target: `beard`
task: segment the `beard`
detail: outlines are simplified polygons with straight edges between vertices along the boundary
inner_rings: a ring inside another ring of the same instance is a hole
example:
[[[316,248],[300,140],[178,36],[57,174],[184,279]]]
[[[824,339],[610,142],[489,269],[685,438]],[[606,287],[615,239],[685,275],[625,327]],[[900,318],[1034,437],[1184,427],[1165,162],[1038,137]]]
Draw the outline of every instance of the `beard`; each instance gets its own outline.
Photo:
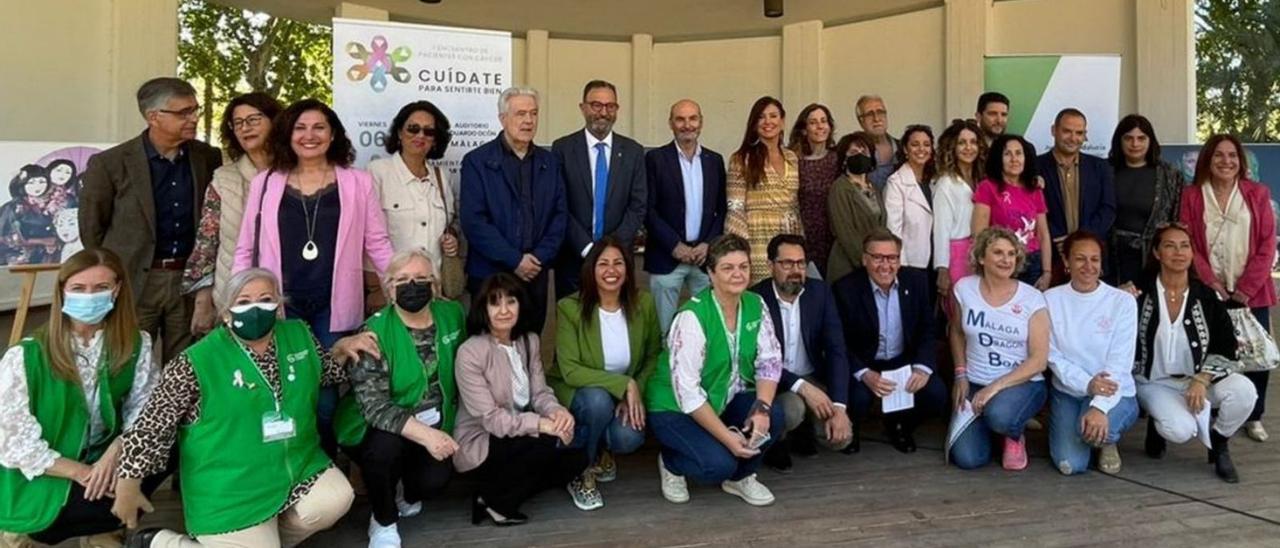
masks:
[[[779,291],[790,296],[796,295],[803,289],[804,283],[802,278],[798,280],[789,277],[787,280],[776,284]]]

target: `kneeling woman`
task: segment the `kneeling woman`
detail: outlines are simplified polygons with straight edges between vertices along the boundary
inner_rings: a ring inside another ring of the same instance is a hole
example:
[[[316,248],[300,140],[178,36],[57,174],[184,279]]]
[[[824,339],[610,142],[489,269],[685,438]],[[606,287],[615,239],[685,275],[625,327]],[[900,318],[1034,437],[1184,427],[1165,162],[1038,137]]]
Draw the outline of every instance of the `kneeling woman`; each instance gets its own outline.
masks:
[[[470,338],[457,350],[456,379],[461,401],[455,433],[459,448],[453,459],[458,472],[471,472],[479,482],[472,507],[473,525],[490,518],[498,525],[517,525],[528,520],[518,507],[538,492],[554,487],[567,488],[571,496],[583,489],[576,484],[587,467],[586,453],[576,444],[574,415],[558,403],[543,374],[538,333],[530,327],[534,324],[523,283],[511,273],[499,273],[485,280],[473,298],[472,309],[467,325]]]
[[[138,331],[130,287],[120,260],[110,251],[96,249],[77,252],[64,263],[58,273],[49,323],[4,353],[0,366],[0,545],[25,545],[13,537],[24,535],[37,542],[53,545],[76,536],[119,536],[124,526],[110,511],[121,447],[120,433],[131,429],[161,375],[153,362],[150,335]],[[157,475],[143,482],[145,492],[153,491],[163,476]]]
[[[321,449],[316,424],[316,409],[321,387],[345,383],[348,374],[337,356],[350,360],[360,351],[379,354],[373,335],[364,333],[337,340],[331,352],[324,350],[303,321],[282,319],[280,284],[271,272],[255,268],[238,272],[219,291],[215,301],[223,324],[171,361],[156,392],[143,411],[133,431],[126,434],[113,512],[132,528],[137,524],[138,511],[153,508],[140,492],[137,480],[163,468],[176,436],[187,536],[167,530],[148,529],[137,533],[130,546],[155,547],[292,546],[334,523],[348,511],[354,496],[350,485]]]
[[[645,412],[643,391],[661,350],[661,337],[652,296],[635,290],[634,269],[630,255],[615,238],[607,236],[595,243],[585,260],[581,274],[582,286],[577,294],[559,300],[557,314],[557,358],[546,374],[561,403],[569,406],[584,437],[582,441],[591,464],[580,483],[584,490],[574,497],[586,509],[600,508],[604,503],[594,483],[614,481],[618,472],[612,453],[627,454],[639,449],[645,438]]]
[[[451,436],[458,401],[454,379],[454,358],[463,338],[464,309],[457,302],[435,298],[437,283],[427,249],[419,247],[400,252],[390,261],[383,290],[393,303],[366,320],[364,330],[375,334],[383,357],[363,353],[351,373],[353,389],[339,404],[336,417],[337,438],[342,448],[360,465],[373,511],[369,526],[370,546],[399,546],[398,518],[417,515],[422,509],[421,500],[445,488],[453,467],[450,459],[458,446]],[[397,484],[403,484],[403,498],[397,498]]]
[[[659,459],[662,494],[670,502],[683,503],[689,500],[686,477],[703,484],[720,484],[723,490],[759,507],[773,503],[774,495],[755,478],[764,450],[783,433],[784,421],[782,408],[772,406],[782,370],[782,351],[761,297],[747,290],[751,271],[750,244],[738,235],[725,235],[715,240],[708,249],[707,261],[712,287],[697,294],[678,311],[668,337],[668,349],[661,354],[645,395],[650,424],[662,447]]]
[[[1147,454],[1155,458],[1164,457],[1166,440],[1184,444],[1199,433],[1196,416],[1210,407],[1219,411],[1208,432],[1211,442],[1209,459],[1219,477],[1229,483],[1238,482],[1238,476],[1228,451],[1228,441],[1247,420],[1257,398],[1256,388],[1245,375],[1227,372],[1236,357],[1237,343],[1231,318],[1213,289],[1190,276],[1194,255],[1189,231],[1179,223],[1157,228],[1151,248],[1159,267],[1158,275],[1140,282],[1138,337],[1135,367],[1138,400],[1150,416],[1146,441]]]
[[[1088,468],[1093,447],[1099,447],[1098,469],[1111,475],[1120,471],[1121,463],[1116,444],[1137,419],[1138,411],[1132,368],[1137,329],[1137,311],[1133,295],[1101,282],[1103,249],[1102,239],[1092,233],[1080,231],[1068,236],[1062,244],[1070,283],[1045,292],[1051,321],[1049,366],[1054,373],[1050,390],[1050,455],[1058,470],[1067,475],[1085,472]]]
[[[956,410],[968,404],[978,416],[951,446],[951,459],[959,468],[972,469],[984,466],[991,461],[991,433],[1003,436],[1002,466],[1008,470],[1023,470],[1028,465],[1023,432],[1026,424],[1045,403],[1046,391],[1043,375],[1049,348],[1049,318],[1044,297],[1040,292],[1017,277],[1027,260],[1025,247],[1014,233],[1006,228],[992,226],[978,234],[970,251],[970,267],[975,274],[959,280],[952,291],[958,320],[951,325],[950,344],[956,370],[952,400]]]

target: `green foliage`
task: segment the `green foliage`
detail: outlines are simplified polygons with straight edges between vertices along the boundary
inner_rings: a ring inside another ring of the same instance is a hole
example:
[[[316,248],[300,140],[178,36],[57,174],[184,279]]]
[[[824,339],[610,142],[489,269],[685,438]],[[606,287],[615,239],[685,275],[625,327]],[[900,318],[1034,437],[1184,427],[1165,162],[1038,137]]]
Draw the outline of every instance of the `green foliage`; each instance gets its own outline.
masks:
[[[266,92],[287,103],[312,96],[329,103],[332,97],[331,78],[332,63],[331,28],[219,5],[207,0],[181,0],[179,6],[180,36],[178,51],[180,76],[193,83],[202,95],[201,103],[206,107],[202,127],[206,141],[217,134],[216,124],[226,103],[236,95],[252,91]]]
[[[1272,142],[1280,140],[1280,0],[1198,0],[1195,9],[1196,24],[1198,133],[1202,139],[1212,133],[1231,132],[1247,142]]]

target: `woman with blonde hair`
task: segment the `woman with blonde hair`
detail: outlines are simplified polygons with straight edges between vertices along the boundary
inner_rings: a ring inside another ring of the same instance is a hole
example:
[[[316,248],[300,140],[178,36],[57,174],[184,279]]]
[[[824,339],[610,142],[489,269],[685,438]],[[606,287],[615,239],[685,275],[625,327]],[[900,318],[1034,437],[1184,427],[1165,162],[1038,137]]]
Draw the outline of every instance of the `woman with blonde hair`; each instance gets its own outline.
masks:
[[[110,512],[121,451],[120,433],[131,429],[161,374],[152,361],[151,336],[138,330],[132,293],[120,259],[107,249],[91,249],[74,254],[59,268],[49,322],[8,350],[0,362],[0,546],[28,546],[31,541],[52,545],[74,537],[90,536],[89,543],[119,543],[124,525]],[[143,491],[149,493],[164,479],[160,474],[143,481]]]

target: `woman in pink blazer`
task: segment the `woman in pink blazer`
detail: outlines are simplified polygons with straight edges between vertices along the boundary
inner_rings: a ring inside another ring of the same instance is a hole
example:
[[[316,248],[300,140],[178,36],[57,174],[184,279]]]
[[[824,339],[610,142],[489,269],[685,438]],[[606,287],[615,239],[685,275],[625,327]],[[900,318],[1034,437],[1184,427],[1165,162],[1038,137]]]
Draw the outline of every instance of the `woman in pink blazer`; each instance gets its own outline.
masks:
[[[269,137],[273,156],[272,168],[252,179],[235,254],[233,272],[256,266],[272,272],[282,281],[286,317],[306,320],[321,346],[327,350],[339,338],[361,327],[364,312],[363,261],[367,255],[381,277],[394,253],[370,174],[349,167],[353,159],[353,148],[336,113],[326,105],[312,98],[294,103],[279,114]],[[333,456],[337,444],[332,434],[332,419],[337,397],[336,389],[325,389],[321,395],[318,412],[323,447]]]
[[[1243,146],[1236,137],[1224,133],[1210,137],[1199,153],[1193,184],[1182,191],[1179,218],[1189,228],[1194,254],[1194,269],[1199,280],[1215,290],[1221,299],[1229,299],[1236,306],[1247,306],[1263,326],[1269,330],[1269,308],[1278,302],[1270,271],[1276,255],[1276,226],[1268,187],[1248,179],[1248,163]],[[1269,370],[1243,373],[1254,383],[1258,396],[1253,411],[1245,424],[1245,433],[1257,442],[1265,441],[1268,435],[1260,420],[1264,412]]]

